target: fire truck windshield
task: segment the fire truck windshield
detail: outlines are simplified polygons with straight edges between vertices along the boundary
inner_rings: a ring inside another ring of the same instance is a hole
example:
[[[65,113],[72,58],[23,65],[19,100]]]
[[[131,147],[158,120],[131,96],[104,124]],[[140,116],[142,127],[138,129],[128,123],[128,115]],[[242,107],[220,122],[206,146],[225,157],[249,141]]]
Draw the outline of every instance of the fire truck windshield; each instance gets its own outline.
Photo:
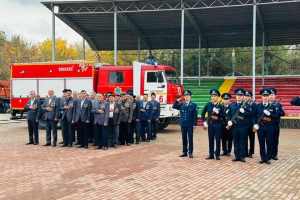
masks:
[[[177,75],[175,71],[169,70],[165,70],[165,72],[167,79],[169,83],[173,83],[178,84],[179,83]]]

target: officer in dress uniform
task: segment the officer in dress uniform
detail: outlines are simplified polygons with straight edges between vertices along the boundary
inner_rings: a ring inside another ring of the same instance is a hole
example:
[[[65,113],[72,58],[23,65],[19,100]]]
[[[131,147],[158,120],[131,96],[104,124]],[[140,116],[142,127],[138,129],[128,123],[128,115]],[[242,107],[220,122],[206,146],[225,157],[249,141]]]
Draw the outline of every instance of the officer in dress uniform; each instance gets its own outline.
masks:
[[[178,157],[187,157],[187,153],[188,149],[189,149],[189,158],[193,158],[193,131],[197,126],[198,113],[197,108],[197,104],[190,101],[191,97],[192,94],[190,90],[184,90],[183,93],[185,101],[186,102],[180,103],[181,98],[177,99],[173,105],[174,110],[175,109],[180,110],[180,122],[182,137],[183,147],[182,151],[184,152]],[[189,144],[189,148],[188,147]]]
[[[55,147],[57,142],[57,129],[58,117],[60,110],[60,103],[59,99],[55,96],[54,97],[54,93],[53,89],[49,89],[48,91],[48,95],[45,99],[42,106],[42,110],[44,113],[44,119],[46,123],[46,144],[42,146],[50,146],[51,144],[51,129],[53,132],[53,140],[52,147]]]
[[[272,159],[274,160],[278,160],[278,149],[280,130],[280,123],[281,117],[285,116],[285,112],[281,103],[275,103],[277,105],[275,105],[277,112],[278,116],[275,120],[274,118],[273,127],[273,142],[272,155]],[[275,100],[276,100],[277,90],[274,88],[269,88],[271,93],[269,97],[270,103],[274,103]]]
[[[153,113],[153,105],[152,103],[148,101],[148,94],[144,94],[143,97],[143,101],[140,101],[140,106],[141,118],[140,122],[141,128],[141,137],[142,141],[150,142],[151,136],[151,121]],[[145,134],[145,133],[145,129],[147,129],[147,140]]]
[[[122,94],[123,98],[121,102],[121,115],[120,132],[119,140],[121,145],[125,145],[125,139],[126,141],[127,146],[130,146],[131,139],[130,135],[131,125],[133,113],[133,105],[129,98],[129,94],[125,93],[127,94],[123,95]]]
[[[76,147],[79,148],[83,148],[88,149],[88,127],[90,122],[90,118],[92,105],[91,101],[88,99],[87,100],[86,92],[87,91],[83,90],[81,92],[81,99],[76,100],[75,111],[73,115],[73,122],[74,120],[77,124],[78,130],[77,135],[78,133],[78,142],[80,146]]]
[[[256,104],[257,103],[253,102],[252,97],[253,96],[251,91],[247,90],[246,89],[244,100],[250,104],[250,108],[251,110],[252,116],[245,116],[245,120],[249,121],[248,122],[247,133],[246,150],[246,157],[253,158],[254,151],[255,145],[255,134],[253,130],[252,123],[253,112],[255,111]],[[248,151],[248,137],[249,139],[249,145],[250,147]]]
[[[232,136],[231,130],[227,130],[226,127],[228,121],[227,119],[227,115],[229,111],[230,102],[231,96],[229,93],[223,93],[221,97],[223,100],[223,104],[226,116],[225,117],[223,120],[222,127],[222,132],[221,136],[222,144],[223,154],[222,152],[221,156],[231,156],[232,144],[233,137]]]
[[[220,96],[220,92],[216,89],[212,89],[210,92],[211,97],[212,101],[207,104],[204,108],[201,115],[202,120],[205,128],[208,128],[209,148],[209,156],[205,159],[214,159],[214,137],[216,141],[216,150],[215,152],[216,160],[220,160],[220,141],[222,129],[222,126],[223,118],[225,118],[225,112],[224,107],[223,105],[218,103],[218,97]],[[208,123],[205,117],[206,113],[210,116],[211,116],[211,118]]]
[[[38,122],[39,122],[41,110],[41,105],[40,100],[37,99],[34,91],[30,91],[29,96],[30,94],[30,98],[27,102],[23,110],[27,112],[27,120],[29,136],[29,142],[25,144],[27,145],[31,145],[29,144],[38,145],[39,143]]]
[[[130,135],[131,139],[131,143],[134,143],[134,132],[136,135],[136,144],[139,144],[140,142],[140,114],[141,116],[140,111],[140,102],[137,101],[134,96],[132,92],[129,92],[131,103],[132,101],[133,107],[133,116],[131,126]]]
[[[156,140],[157,136],[158,128],[159,119],[160,115],[160,102],[156,101],[156,95],[157,94],[153,93],[151,95],[151,102],[153,106],[153,115],[151,121],[152,138],[152,140]]]
[[[277,119],[278,115],[277,114],[276,107],[272,104],[269,101],[270,90],[268,89],[263,89],[259,92],[262,97],[262,103],[257,104],[256,109],[254,113],[253,120],[253,128],[258,131],[258,137],[260,148],[260,153],[261,159],[260,164],[264,163],[271,164],[270,160],[272,155],[272,150],[273,130],[274,120]],[[260,118],[262,119],[260,123],[259,122]]]
[[[107,128],[109,119],[109,103],[104,100],[104,95],[103,93],[99,93],[96,95],[97,101],[92,102],[92,107],[91,114],[92,112],[95,116],[94,115],[95,133],[96,133],[95,136],[96,143],[98,147],[95,150],[101,149],[106,150],[108,149],[108,132]]]
[[[244,96],[245,94],[245,90],[240,88],[239,88],[235,90],[236,98],[237,101],[230,104],[229,109],[227,116],[228,122],[228,127],[231,127],[231,132],[233,136],[235,158],[232,160],[233,162],[240,161],[245,163],[246,148],[247,136],[247,120],[245,120],[245,116],[251,116],[252,114],[250,109],[250,105],[243,101]],[[232,121],[231,122],[232,118],[238,113],[237,117]]]
[[[300,97],[295,97],[297,98],[292,99],[290,103],[292,105],[296,106],[300,106]]]
[[[67,147],[65,146],[71,147],[73,146],[74,136],[75,135],[74,130],[75,132],[75,123],[72,123],[72,121],[74,110],[74,104],[76,100],[71,96],[72,94],[72,90],[68,89],[67,88],[66,98],[62,99],[61,100],[60,105],[60,109],[62,112],[61,123],[62,127],[63,141],[63,145],[60,147]]]

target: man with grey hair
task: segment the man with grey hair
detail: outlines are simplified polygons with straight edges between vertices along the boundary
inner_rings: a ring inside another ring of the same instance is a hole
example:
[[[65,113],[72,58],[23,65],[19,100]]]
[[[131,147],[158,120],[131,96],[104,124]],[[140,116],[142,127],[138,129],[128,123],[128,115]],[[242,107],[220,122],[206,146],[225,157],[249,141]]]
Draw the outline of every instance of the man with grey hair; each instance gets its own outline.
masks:
[[[72,93],[74,99],[76,99],[74,100],[78,99],[78,92],[77,91],[73,91],[73,95]]]
[[[53,140],[52,147],[56,147],[57,139],[57,128],[58,118],[60,110],[60,100],[55,96],[54,95],[54,91],[53,89],[49,89],[48,91],[48,95],[45,99],[42,106],[42,110],[44,113],[44,119],[46,123],[46,144],[43,146],[50,146],[51,144],[51,129],[53,132]]]
[[[25,144],[28,145],[32,144],[37,146],[39,143],[38,124],[40,116],[40,112],[41,106],[40,100],[36,98],[36,95],[34,91],[30,91],[29,96],[30,94],[30,98],[27,102],[24,108],[24,111],[27,111],[27,120],[29,136],[29,142]]]

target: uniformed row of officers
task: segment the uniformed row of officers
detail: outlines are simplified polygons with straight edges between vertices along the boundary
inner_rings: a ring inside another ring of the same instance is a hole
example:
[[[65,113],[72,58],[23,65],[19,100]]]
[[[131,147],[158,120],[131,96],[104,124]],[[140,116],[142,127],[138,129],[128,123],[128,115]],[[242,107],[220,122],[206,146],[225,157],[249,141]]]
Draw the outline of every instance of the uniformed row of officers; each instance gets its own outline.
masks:
[[[84,89],[79,94],[73,91],[73,97],[71,89],[65,89],[63,92],[63,97],[60,99],[55,96],[53,90],[49,88],[48,95],[42,103],[37,97],[34,91],[30,91],[30,98],[26,104],[25,109],[27,112],[27,117],[29,136],[29,142],[25,144],[39,145],[38,123],[41,118],[46,124],[46,144],[42,145],[55,147],[57,143],[57,124],[59,119],[61,119],[62,137],[61,147],[72,147],[75,140],[75,130],[77,129],[77,148],[88,148],[88,143],[93,143],[92,146],[96,146],[96,149],[100,149],[107,150],[109,146],[115,148],[119,145],[125,145],[130,146],[136,140],[135,144],[140,144],[140,141],[148,142],[151,140],[156,140],[160,113],[160,103],[155,100],[156,94],[152,92],[150,101],[148,101],[148,94],[144,94],[141,100],[139,95],[135,96],[130,92],[123,93],[120,95],[114,95],[111,91],[106,94],[92,92],[88,95]],[[51,130],[53,139],[51,142]]]
[[[228,92],[221,95],[223,103],[217,101],[220,96],[220,92],[216,89],[210,90],[211,102],[207,103],[202,112],[201,117],[205,130],[208,129],[209,149],[209,156],[205,159],[213,159],[220,160],[220,156],[231,156],[232,142],[234,145],[234,150],[235,158],[231,161],[235,162],[237,161],[246,162],[245,157],[253,158],[255,143],[255,135],[257,132],[260,149],[260,155],[261,159],[259,163],[264,163],[271,164],[270,159],[278,160],[278,149],[280,129],[280,118],[286,115],[282,105],[276,98],[277,92],[275,88],[261,89],[260,94],[263,102],[257,104],[252,99],[252,92],[240,88],[235,90],[236,98],[235,102],[230,103],[231,96]],[[184,157],[188,156],[193,159],[193,130],[197,125],[197,105],[189,100],[192,94],[189,90],[184,90],[184,96],[185,102],[180,103],[181,99],[179,99],[174,103],[173,108],[180,110],[180,122],[182,134],[183,148],[183,154],[179,157]],[[223,152],[221,155],[221,142]],[[187,141],[187,132],[189,139]],[[189,151],[187,148],[189,142]],[[213,147],[216,143],[216,148]]]

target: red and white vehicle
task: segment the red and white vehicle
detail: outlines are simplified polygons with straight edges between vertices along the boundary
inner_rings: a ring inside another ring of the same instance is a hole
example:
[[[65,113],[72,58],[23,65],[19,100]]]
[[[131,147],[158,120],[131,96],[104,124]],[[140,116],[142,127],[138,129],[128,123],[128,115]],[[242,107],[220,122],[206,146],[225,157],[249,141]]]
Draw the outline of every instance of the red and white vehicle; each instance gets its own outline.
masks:
[[[39,99],[43,100],[47,95],[48,89],[54,89],[56,97],[62,97],[62,90],[66,88],[78,91],[85,90],[88,92],[93,91],[105,93],[109,91],[118,94],[132,90],[135,95],[151,94],[152,92],[156,93],[157,99],[161,104],[160,125],[160,129],[167,127],[171,117],[175,117],[179,115],[178,111],[173,109],[172,105],[177,98],[182,96],[183,86],[179,84],[175,69],[171,67],[163,65],[152,65],[136,62],[131,66],[104,66],[90,62],[57,62],[53,63],[41,63],[11,64],[11,106],[12,114],[23,113],[23,109],[29,97],[29,93],[31,90],[35,91]]]

